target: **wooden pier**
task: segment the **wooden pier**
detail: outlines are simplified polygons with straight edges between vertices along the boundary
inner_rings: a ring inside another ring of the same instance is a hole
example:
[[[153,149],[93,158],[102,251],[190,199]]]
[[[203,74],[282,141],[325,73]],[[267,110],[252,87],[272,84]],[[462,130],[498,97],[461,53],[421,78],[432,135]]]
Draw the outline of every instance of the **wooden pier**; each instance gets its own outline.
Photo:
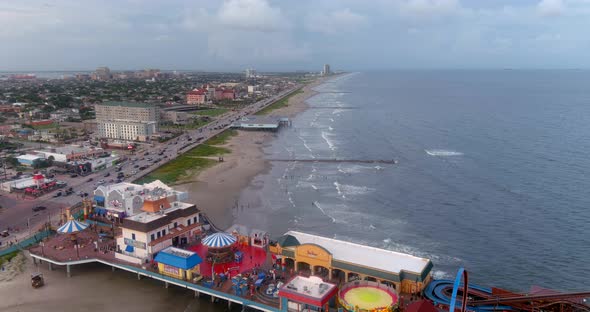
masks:
[[[311,109],[338,109],[345,110],[360,109],[360,107],[354,107],[350,106],[346,107],[332,106],[312,106],[308,108]]]
[[[267,159],[270,161],[285,162],[300,162],[323,163],[354,163],[377,164],[395,164],[398,162],[395,160],[382,160],[384,159],[377,160],[373,160],[351,159],[295,159],[297,158],[291,159],[284,159],[275,158],[271,159]]]

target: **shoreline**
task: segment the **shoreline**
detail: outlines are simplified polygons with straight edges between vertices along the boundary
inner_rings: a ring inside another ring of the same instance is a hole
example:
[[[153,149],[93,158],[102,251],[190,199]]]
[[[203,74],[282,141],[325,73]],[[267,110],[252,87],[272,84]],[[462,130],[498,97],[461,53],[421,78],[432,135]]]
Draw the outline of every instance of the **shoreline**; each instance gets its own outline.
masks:
[[[229,153],[223,155],[224,161],[192,174],[175,185],[176,189],[189,193],[188,201],[197,205],[201,211],[205,213],[216,226],[222,229],[230,227],[234,222],[233,210],[240,206],[238,199],[242,191],[248,187],[256,176],[269,172],[272,167],[271,163],[265,158],[264,148],[270,144],[272,139],[276,137],[276,133],[238,130],[238,134],[229,139],[226,144],[219,146],[230,149]],[[332,78],[324,76],[302,87],[302,92],[290,97],[286,106],[272,110],[270,114],[281,115],[291,118],[307,110],[309,106],[305,101],[319,93],[312,89]]]

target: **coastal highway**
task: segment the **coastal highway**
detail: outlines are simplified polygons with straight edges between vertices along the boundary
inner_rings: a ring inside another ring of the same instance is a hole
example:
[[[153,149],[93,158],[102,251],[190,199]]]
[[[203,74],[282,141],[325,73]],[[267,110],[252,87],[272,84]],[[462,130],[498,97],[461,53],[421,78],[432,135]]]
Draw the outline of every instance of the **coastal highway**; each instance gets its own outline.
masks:
[[[0,209],[0,232],[10,227],[13,229],[18,228],[19,232],[11,231],[11,236],[4,238],[0,237],[0,249],[8,241],[25,236],[29,231],[33,232],[50,218],[54,222],[58,219],[61,210],[79,202],[83,193],[91,197],[95,188],[100,184],[107,184],[114,183],[117,179],[117,167],[112,167],[81,177],[70,177],[70,175],[55,175],[56,180],[68,182],[66,189],[61,189],[62,193],[69,187],[73,188],[74,194],[67,196],[53,197],[59,190],[54,191],[35,199],[28,199],[16,198],[14,194],[0,195],[0,207],[5,207]],[[121,164],[121,170],[126,176],[123,181],[131,182],[146,175],[191,149],[229,128],[233,122],[247,115],[253,114],[259,111],[301,88],[301,85],[297,85],[274,96],[250,105],[238,111],[228,111],[209,124],[198,129],[187,131],[180,136],[163,143],[145,144],[135,155],[131,155],[127,161]],[[47,209],[35,212],[31,209],[41,205]]]

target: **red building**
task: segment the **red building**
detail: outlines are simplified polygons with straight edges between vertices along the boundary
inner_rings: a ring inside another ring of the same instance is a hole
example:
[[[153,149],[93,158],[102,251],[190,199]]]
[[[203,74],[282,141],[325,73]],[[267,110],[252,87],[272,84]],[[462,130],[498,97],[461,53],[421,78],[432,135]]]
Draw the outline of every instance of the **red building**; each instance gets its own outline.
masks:
[[[32,126],[39,126],[50,125],[54,123],[54,121],[52,120],[37,120],[35,121],[25,122],[25,124]]]
[[[202,89],[194,89],[196,90],[189,91],[187,94],[186,98],[187,104],[204,104],[206,101],[206,91]]]
[[[224,89],[222,93],[222,99],[225,100],[234,100],[236,96],[235,91],[236,90],[230,89]]]

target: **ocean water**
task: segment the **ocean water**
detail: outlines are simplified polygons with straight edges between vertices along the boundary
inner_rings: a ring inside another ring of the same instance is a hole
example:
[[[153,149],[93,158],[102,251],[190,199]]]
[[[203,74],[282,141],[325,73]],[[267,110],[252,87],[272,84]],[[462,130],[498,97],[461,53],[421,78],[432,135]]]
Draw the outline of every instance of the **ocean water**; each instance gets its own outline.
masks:
[[[241,194],[240,205],[234,212],[235,222],[270,230],[273,235],[280,235],[291,228],[430,258],[437,278],[452,278],[459,266],[464,266],[470,273],[471,280],[480,284],[524,291],[535,285],[564,290],[583,290],[589,287],[590,254],[590,71],[493,71],[404,71],[357,73],[341,76],[318,87],[318,94],[309,100],[311,108],[295,118],[292,127],[283,129],[265,150],[268,158],[397,160],[398,164],[274,162],[270,171],[255,178],[251,186]]]

